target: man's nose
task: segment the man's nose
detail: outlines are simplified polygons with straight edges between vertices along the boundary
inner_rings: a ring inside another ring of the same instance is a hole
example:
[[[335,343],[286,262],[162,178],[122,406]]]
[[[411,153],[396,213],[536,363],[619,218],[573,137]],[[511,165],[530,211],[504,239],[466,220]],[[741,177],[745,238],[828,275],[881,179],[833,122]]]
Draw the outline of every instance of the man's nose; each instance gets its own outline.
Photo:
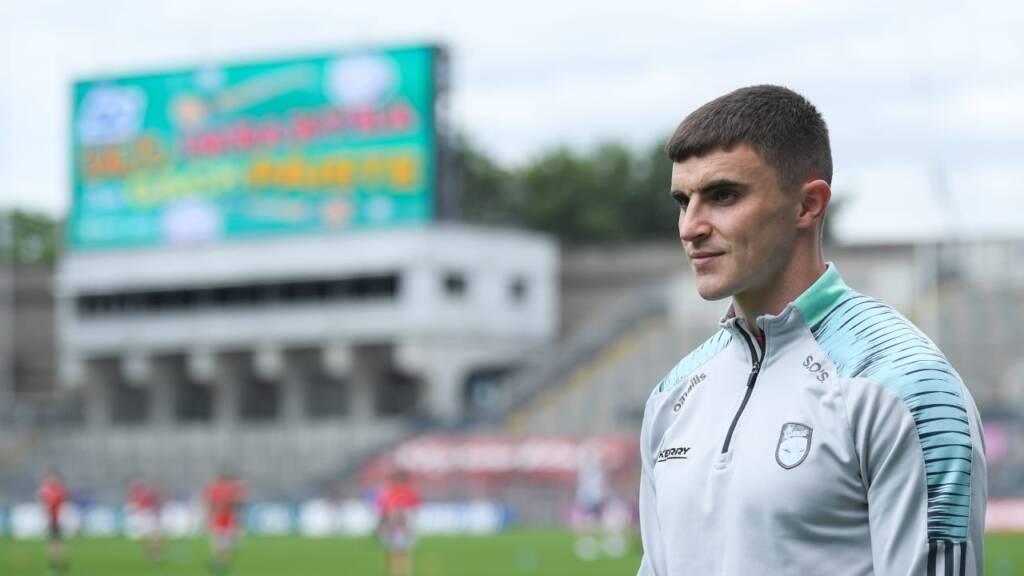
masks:
[[[680,239],[684,242],[692,242],[701,240],[710,235],[711,227],[700,202],[693,198],[686,210],[680,211],[679,220],[678,224],[679,228]]]

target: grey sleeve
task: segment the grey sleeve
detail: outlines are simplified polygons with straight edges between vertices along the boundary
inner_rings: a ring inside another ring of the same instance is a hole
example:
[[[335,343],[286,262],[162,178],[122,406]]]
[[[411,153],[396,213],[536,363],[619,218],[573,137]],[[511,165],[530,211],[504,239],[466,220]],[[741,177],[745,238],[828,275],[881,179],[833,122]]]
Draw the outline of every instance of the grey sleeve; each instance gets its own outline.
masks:
[[[667,574],[657,513],[656,496],[653,473],[653,461],[651,452],[650,427],[649,417],[652,413],[652,403],[648,401],[641,433],[641,474],[639,494],[639,516],[643,549],[643,555],[640,567],[638,571],[638,576],[663,576]]]
[[[944,428],[946,417],[925,418],[920,415],[929,407],[910,404],[887,387],[865,378],[846,381],[846,399],[852,437],[860,462],[861,477],[866,491],[874,572],[878,576],[924,576],[933,574],[963,576],[982,575],[982,531],[974,528],[983,523],[984,508],[969,510],[966,503],[984,494],[984,473],[978,474],[978,467],[984,468],[984,456],[974,457],[980,436],[975,425],[969,437],[953,435]],[[964,531],[954,526],[966,519],[973,525]]]

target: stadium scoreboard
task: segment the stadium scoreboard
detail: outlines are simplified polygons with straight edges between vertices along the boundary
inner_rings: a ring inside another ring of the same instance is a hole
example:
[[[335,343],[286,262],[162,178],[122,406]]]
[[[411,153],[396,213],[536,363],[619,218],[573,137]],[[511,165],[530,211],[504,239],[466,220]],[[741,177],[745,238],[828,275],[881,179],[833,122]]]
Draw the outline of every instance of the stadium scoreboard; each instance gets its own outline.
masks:
[[[73,85],[71,174],[72,206],[67,228],[68,247],[77,250],[208,243],[258,236],[318,233],[419,224],[436,218],[438,176],[437,100],[445,84],[444,52],[435,46],[412,46],[244,64],[203,66],[174,72],[82,80]]]

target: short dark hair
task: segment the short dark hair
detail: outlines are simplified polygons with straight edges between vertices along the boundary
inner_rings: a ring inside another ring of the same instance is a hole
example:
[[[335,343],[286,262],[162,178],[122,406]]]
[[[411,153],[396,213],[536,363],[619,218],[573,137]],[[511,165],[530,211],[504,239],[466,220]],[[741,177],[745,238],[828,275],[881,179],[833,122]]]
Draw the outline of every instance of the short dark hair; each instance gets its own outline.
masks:
[[[679,162],[717,150],[729,150],[738,145],[748,144],[777,172],[780,186],[785,190],[794,189],[809,179],[821,179],[831,184],[832,172],[832,160],[827,126],[818,110],[801,95],[785,87],[770,85],[760,85],[741,88],[710,101],[691,113],[680,124],[665,148],[672,162]]]

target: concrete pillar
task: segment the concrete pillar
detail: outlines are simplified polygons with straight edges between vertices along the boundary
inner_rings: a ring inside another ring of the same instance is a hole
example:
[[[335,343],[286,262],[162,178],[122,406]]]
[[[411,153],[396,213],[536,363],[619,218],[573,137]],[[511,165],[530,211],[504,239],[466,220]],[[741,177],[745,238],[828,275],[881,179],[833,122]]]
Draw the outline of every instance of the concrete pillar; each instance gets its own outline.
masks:
[[[112,375],[109,370],[104,370],[99,361],[89,360],[86,364],[85,400],[86,406],[85,413],[86,423],[89,429],[94,430],[106,429],[110,425],[111,413],[110,399],[111,379]]]
[[[376,398],[376,386],[380,379],[381,373],[378,358],[367,348],[355,349],[349,381],[349,412],[351,420],[355,422],[368,422],[377,418]]]
[[[421,400],[428,414],[444,422],[453,422],[465,416],[464,386],[466,378],[472,370],[482,367],[507,365],[521,359],[525,346],[503,342],[491,342],[476,340],[443,340],[434,338],[429,340],[411,340],[399,342],[396,346],[394,361],[401,370],[422,377],[425,387],[421,392]]]
[[[301,360],[293,355],[284,354],[284,368],[277,381],[280,387],[280,420],[287,425],[298,425],[306,420],[306,393],[307,387],[306,374],[310,371],[298,364]]]
[[[151,358],[152,369],[151,370],[148,414],[150,422],[155,426],[164,427],[172,425],[174,418],[175,389],[178,384],[178,375],[172,365],[173,360],[168,358],[157,359]]]
[[[253,355],[254,371],[257,376],[263,380],[273,383],[277,388],[278,402],[278,420],[286,424],[295,424],[300,423],[304,420],[305,384],[302,367],[296,364],[296,359],[280,346],[272,343],[265,343],[257,347]]]
[[[210,385],[217,376],[218,360],[214,351],[208,348],[199,348],[188,353],[186,360],[186,370],[190,378],[196,382]]]
[[[65,353],[60,358],[58,369],[58,375],[60,384],[68,388],[79,388],[87,383],[88,375],[87,362],[83,359],[74,355]]]
[[[326,374],[339,379],[348,377],[353,369],[354,360],[353,347],[347,343],[341,342],[334,342],[327,345],[322,352],[323,369]]]
[[[210,384],[213,390],[213,408],[212,413],[214,425],[219,428],[234,428],[239,420],[240,404],[240,391],[239,372],[236,359],[228,356],[217,356],[216,361],[217,367],[215,371],[216,377]]]
[[[148,386],[153,373],[151,360],[144,352],[138,351],[133,351],[125,355],[121,363],[121,372],[124,382],[130,386]]]
[[[207,347],[197,347],[185,353],[183,378],[187,380],[189,384],[206,387],[210,394],[210,424],[216,423],[217,408],[216,387],[218,381],[219,359],[213,348]]]
[[[270,381],[278,381],[282,378],[285,368],[285,356],[283,350],[278,346],[271,344],[262,344],[254,351],[252,360],[254,372],[261,378]]]
[[[173,388],[168,388],[166,371],[159,360],[141,350],[134,350],[127,353],[120,364],[120,371],[124,384],[133,388],[141,388],[145,390],[146,398],[146,418],[151,424],[164,425],[169,424],[173,419]]]
[[[425,390],[421,390],[421,400],[427,413],[431,416],[445,422],[452,422],[462,417],[464,408],[462,385],[471,363],[463,350],[456,346],[418,342],[403,342],[396,347],[395,362],[403,370],[423,377]]]
[[[322,354],[324,374],[335,380],[343,380],[347,382],[348,390],[348,418],[357,421],[369,421],[376,417],[374,390],[375,375],[368,362],[363,359],[357,361],[357,357],[363,355],[352,345],[345,342],[332,342],[325,347]]]
[[[423,402],[428,413],[444,422],[453,422],[464,416],[464,400],[462,386],[466,372],[463,366],[434,364],[427,373],[428,384],[424,393]]]

